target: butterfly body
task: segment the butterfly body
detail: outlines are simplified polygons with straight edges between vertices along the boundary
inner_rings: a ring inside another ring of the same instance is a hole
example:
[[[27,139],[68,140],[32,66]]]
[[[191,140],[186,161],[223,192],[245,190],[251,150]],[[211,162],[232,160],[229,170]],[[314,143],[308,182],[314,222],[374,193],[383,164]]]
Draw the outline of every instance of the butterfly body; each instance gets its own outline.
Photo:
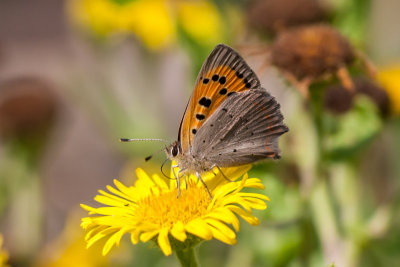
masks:
[[[289,130],[283,122],[283,117],[280,111],[280,106],[272,96],[261,85],[259,79],[238,53],[228,46],[220,44],[213,50],[203,65],[196,82],[195,89],[188,103],[179,128],[178,140],[165,149],[167,156],[176,162],[180,172],[175,175],[179,186],[179,174],[195,173],[201,181],[201,174],[210,171],[216,167],[230,167],[247,164],[267,158],[276,159],[280,158],[278,144],[278,137]]]
[[[190,154],[180,154],[182,153],[175,154],[175,151],[179,151],[180,149],[180,144],[177,142],[175,142],[165,149],[167,150],[166,151],[167,155],[170,159],[175,161],[179,167],[181,173],[201,173],[206,172],[213,169],[216,166],[213,163],[203,158],[196,158],[196,155]]]

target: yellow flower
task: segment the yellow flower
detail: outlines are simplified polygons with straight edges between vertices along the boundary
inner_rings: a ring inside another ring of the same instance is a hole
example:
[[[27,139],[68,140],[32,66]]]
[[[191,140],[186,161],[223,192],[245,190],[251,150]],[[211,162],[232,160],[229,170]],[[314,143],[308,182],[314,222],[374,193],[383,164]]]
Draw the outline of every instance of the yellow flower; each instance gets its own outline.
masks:
[[[147,47],[152,50],[158,50],[170,44],[176,40],[177,31],[176,27],[178,23],[184,32],[196,42],[202,45],[213,45],[221,41],[223,33],[223,20],[217,8],[212,2],[203,0],[199,1],[187,0],[175,1],[177,0],[135,0],[118,3],[114,0],[70,0],[67,7],[68,13],[72,21],[91,30],[95,33],[101,36],[106,36],[117,33],[134,34]]]
[[[400,115],[400,65],[395,65],[388,67],[384,68],[378,72],[377,78],[387,92],[390,100],[392,112],[398,115]]]
[[[128,187],[114,179],[115,188],[111,186],[106,187],[111,193],[100,190],[100,194],[95,197],[96,201],[107,206],[97,208],[81,205],[92,216],[83,218],[81,225],[86,231],[87,248],[103,237],[109,236],[103,249],[103,255],[108,253],[114,244],[118,245],[122,236],[126,233],[130,234],[132,243],[136,244],[140,241],[144,242],[155,240],[165,255],[170,255],[173,249],[179,246],[186,245],[191,246],[201,240],[208,240],[215,238],[225,243],[232,245],[236,243],[236,234],[228,225],[232,226],[235,231],[239,231],[239,216],[252,225],[259,225],[259,220],[251,214],[252,209],[266,209],[265,200],[270,200],[266,196],[256,193],[240,192],[244,188],[264,188],[259,178],[249,178],[246,173],[241,181],[235,181],[252,167],[249,165],[245,166],[225,169],[222,172],[234,182],[229,182],[219,173],[205,175],[203,178],[213,198],[211,199],[203,185],[193,176],[188,177],[188,186],[183,182],[181,188],[181,193],[179,198],[175,180],[171,180],[169,185],[158,175],[149,176],[140,168],[135,171],[138,178],[134,186]]]
[[[215,43],[220,42],[223,33],[222,29],[223,27],[222,23],[222,19],[216,7],[213,3],[206,1],[181,1],[178,5],[178,19],[180,24],[185,32],[190,36],[198,43],[205,45],[215,45]]]
[[[3,237],[0,233],[0,267],[8,267],[9,265],[7,264],[8,258],[8,253],[2,249],[3,241]]]
[[[117,33],[132,33],[136,35],[140,41],[150,49],[154,50],[158,50],[172,42],[175,38],[176,31],[175,28],[175,23],[169,12],[166,0],[137,0],[119,4],[111,0],[70,0],[68,8],[69,14],[72,20],[83,26],[88,27],[96,33],[100,35],[107,35]]]
[[[132,2],[134,9],[131,13],[126,15],[132,17],[132,30],[149,49],[157,50],[171,43],[175,38],[175,23],[168,10],[168,7],[166,1],[160,0],[140,0]]]

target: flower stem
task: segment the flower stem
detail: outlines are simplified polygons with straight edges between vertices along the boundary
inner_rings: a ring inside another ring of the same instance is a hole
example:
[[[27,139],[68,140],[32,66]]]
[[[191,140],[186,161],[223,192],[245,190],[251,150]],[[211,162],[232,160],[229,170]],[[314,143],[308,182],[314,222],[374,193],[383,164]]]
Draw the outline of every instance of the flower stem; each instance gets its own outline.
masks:
[[[188,248],[180,250],[176,250],[176,255],[181,264],[182,267],[197,267],[198,265],[194,249],[193,247],[189,248]]]

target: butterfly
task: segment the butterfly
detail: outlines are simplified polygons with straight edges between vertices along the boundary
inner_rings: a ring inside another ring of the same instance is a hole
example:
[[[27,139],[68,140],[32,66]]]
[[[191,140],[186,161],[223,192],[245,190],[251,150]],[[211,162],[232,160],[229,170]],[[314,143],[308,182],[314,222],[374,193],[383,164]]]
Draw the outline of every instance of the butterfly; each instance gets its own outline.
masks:
[[[280,155],[278,145],[278,137],[288,131],[288,127],[284,123],[279,104],[261,85],[256,75],[239,54],[231,48],[223,44],[219,44],[214,49],[204,63],[197,78],[194,90],[190,98],[180,124],[177,141],[164,148],[168,158],[176,162],[176,166],[180,170],[174,174],[180,195],[180,174],[184,175],[186,182],[186,174],[195,174],[208,190],[207,186],[201,178],[201,174],[210,171],[216,168],[237,166],[252,163],[266,158],[279,159]]]

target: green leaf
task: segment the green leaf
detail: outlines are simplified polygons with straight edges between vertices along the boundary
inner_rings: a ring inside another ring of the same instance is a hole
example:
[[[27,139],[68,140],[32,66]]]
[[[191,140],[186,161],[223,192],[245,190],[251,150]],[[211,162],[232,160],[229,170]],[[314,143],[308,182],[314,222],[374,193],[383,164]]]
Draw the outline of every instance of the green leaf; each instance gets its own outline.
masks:
[[[379,133],[382,128],[382,122],[377,109],[373,102],[368,98],[364,96],[358,96],[355,100],[352,110],[341,116],[335,116],[326,113],[323,120],[324,126],[327,131],[327,136],[324,141],[324,145],[326,149],[328,158],[335,160],[346,158],[353,156],[364,148],[369,145],[371,140]]]

